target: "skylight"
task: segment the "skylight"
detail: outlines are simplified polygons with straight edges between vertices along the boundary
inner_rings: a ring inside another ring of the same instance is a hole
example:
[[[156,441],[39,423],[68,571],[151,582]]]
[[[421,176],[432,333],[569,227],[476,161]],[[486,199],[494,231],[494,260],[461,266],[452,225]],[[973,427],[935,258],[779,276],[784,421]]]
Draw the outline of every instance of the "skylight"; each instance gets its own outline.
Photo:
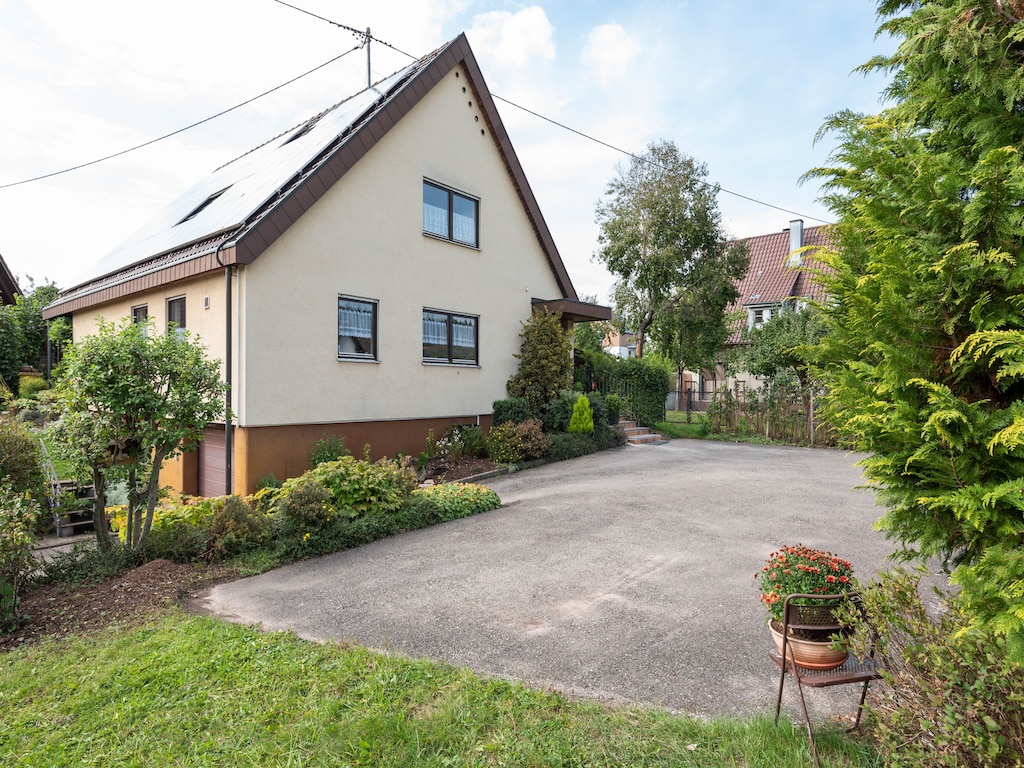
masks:
[[[309,132],[319,121],[322,115],[318,115],[310,119],[286,140],[281,146],[284,146],[294,141]]]
[[[213,193],[187,215],[174,225],[177,226],[194,218],[227,191],[230,187],[230,186]]]

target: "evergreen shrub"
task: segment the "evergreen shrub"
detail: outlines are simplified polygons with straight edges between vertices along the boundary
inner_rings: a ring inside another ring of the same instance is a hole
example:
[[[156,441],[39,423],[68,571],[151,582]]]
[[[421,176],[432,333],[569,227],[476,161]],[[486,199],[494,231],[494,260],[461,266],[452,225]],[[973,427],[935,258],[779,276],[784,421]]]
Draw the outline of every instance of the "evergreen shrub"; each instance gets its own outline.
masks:
[[[580,394],[576,400],[568,427],[568,433],[593,434],[594,430],[594,421],[589,399],[584,395]]]
[[[519,423],[535,417],[528,400],[520,397],[512,397],[494,401],[492,405],[493,415],[493,424],[498,425],[508,422]]]

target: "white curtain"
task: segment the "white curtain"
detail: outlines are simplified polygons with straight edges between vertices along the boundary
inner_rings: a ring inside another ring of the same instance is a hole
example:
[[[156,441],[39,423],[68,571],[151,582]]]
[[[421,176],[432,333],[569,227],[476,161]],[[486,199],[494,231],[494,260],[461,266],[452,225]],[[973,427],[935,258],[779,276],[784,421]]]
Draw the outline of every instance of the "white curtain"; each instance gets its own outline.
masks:
[[[424,312],[422,321],[423,327],[423,344],[438,345],[447,345],[447,316],[442,314]]]
[[[351,302],[340,302],[339,307],[339,336],[348,336],[368,339],[372,337],[373,317],[372,306]]]

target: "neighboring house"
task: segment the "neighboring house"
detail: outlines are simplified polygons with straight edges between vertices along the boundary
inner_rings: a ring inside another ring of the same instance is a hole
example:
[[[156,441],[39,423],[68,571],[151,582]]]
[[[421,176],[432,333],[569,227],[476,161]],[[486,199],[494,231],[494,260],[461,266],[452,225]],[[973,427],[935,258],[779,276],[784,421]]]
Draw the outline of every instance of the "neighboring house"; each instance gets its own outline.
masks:
[[[828,246],[827,227],[823,226],[805,228],[803,220],[790,220],[790,227],[779,232],[745,238],[750,263],[746,275],[736,284],[740,296],[726,311],[740,316],[726,346],[733,347],[743,344],[743,332],[766,322],[781,312],[796,310],[810,302],[820,302],[825,298],[821,288],[813,279],[813,274],[797,268],[809,261],[807,254],[794,253],[804,246]],[[726,385],[742,388],[760,386],[760,381],[744,371],[728,371],[721,362],[713,371],[703,370],[696,378],[694,385],[701,399],[708,399],[717,388]]]
[[[8,305],[12,305],[16,303],[15,296],[22,294],[16,279],[1,255],[0,256],[0,304]]]
[[[563,323],[610,319],[611,309],[579,301],[464,34],[437,51],[214,171],[98,264],[91,280],[66,290],[44,311],[47,318],[70,314],[76,339],[96,329],[96,317],[152,319],[162,328],[171,324],[198,333],[230,383],[233,423],[211,425],[200,448],[172,465],[163,479],[181,491],[209,495],[252,492],[264,476],[291,477],[305,471],[309,445],[327,433],[340,435],[358,457],[369,443],[372,456],[420,453],[430,430],[438,437],[452,423],[490,425],[493,401],[506,396],[505,383],[516,370],[522,323],[539,308],[562,312]]]
[[[612,330],[608,333],[603,342],[602,349],[607,353],[620,358],[626,359],[635,357],[636,345],[635,336],[632,332]]]

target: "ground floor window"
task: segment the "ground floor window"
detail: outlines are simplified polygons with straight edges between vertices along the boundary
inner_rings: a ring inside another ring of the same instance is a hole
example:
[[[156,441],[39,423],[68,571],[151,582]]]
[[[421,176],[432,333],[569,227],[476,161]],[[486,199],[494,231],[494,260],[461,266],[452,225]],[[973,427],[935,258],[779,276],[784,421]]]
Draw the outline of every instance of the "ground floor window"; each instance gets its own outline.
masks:
[[[423,362],[477,365],[479,359],[478,348],[479,344],[478,317],[431,309],[424,309],[422,321]]]
[[[186,298],[183,296],[167,300],[167,323],[169,332],[173,330],[179,334],[184,334],[186,327]]]

